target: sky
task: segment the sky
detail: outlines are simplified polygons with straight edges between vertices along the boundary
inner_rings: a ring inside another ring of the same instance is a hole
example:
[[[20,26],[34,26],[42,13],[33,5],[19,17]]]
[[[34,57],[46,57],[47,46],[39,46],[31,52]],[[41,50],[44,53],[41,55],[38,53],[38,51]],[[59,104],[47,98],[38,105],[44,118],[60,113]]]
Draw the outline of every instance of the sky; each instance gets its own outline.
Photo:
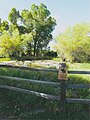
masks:
[[[69,26],[73,26],[78,23],[86,23],[90,22],[90,0],[0,0],[0,19],[1,17],[2,21],[4,20],[8,20],[8,15],[11,9],[14,7],[18,10],[21,11],[24,9],[26,9],[30,10],[32,4],[40,5],[40,3],[44,3],[47,7],[50,12],[51,12],[51,16],[55,18],[57,22],[57,27],[56,25],[55,29],[53,33],[53,36],[57,36],[60,33],[64,32]]]

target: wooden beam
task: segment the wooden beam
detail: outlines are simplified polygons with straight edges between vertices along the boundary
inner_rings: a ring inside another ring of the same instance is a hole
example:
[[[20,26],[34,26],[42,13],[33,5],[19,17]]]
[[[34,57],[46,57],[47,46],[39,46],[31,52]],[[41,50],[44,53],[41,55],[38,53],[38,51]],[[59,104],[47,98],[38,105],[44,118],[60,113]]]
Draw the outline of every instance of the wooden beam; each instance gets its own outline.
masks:
[[[0,85],[0,88],[11,90],[15,91],[20,92],[26,93],[38,96],[39,97],[45,98],[46,99],[55,100],[59,100],[60,99],[59,96],[56,96],[43,93],[32,91],[25,89],[15,87],[4,85]]]
[[[67,88],[78,89],[79,88],[83,89],[84,88],[90,88],[90,84],[67,84]]]
[[[37,80],[28,79],[15,77],[5,76],[0,76],[0,78],[7,79],[9,79],[19,81],[23,81],[31,83],[33,83],[38,84],[36,83],[40,84],[53,85],[51,86],[59,87],[60,83],[54,82],[50,82]]]
[[[68,98],[65,100],[69,103],[85,103],[90,104],[90,99],[86,99],[74,98]]]
[[[22,66],[16,66],[12,65],[0,64],[0,67],[13,68],[23,69],[28,70],[35,71],[39,71],[52,72],[58,72],[58,70],[56,69],[47,69],[43,68],[45,69],[39,68],[34,68]]]
[[[90,71],[68,71],[68,74],[90,74]]]
[[[23,81],[36,84],[39,83],[37,84],[42,84],[51,85],[56,87],[60,87],[60,83],[58,82],[50,82],[37,80],[28,79],[15,77],[5,76],[0,76],[0,78],[6,79],[10,79],[18,81]],[[67,84],[67,86],[66,84],[67,88],[78,89],[79,88],[83,89],[84,88],[90,88],[90,84]]]
[[[51,72],[55,72],[58,73],[58,69],[47,69],[37,68],[33,68],[22,66],[16,66],[12,65],[0,64],[0,67],[12,68],[25,69],[26,70],[39,71]],[[68,71],[68,74],[90,74],[90,71]]]
[[[47,99],[58,101],[60,101],[60,97],[58,96],[51,95],[43,93],[32,91],[28,90],[15,87],[4,85],[0,85],[0,88],[5,89],[17,91],[17,92],[21,92],[29,94],[35,95],[39,97],[41,97]],[[74,98],[67,98],[66,101],[68,103],[81,103],[90,104],[90,99],[86,99]]]

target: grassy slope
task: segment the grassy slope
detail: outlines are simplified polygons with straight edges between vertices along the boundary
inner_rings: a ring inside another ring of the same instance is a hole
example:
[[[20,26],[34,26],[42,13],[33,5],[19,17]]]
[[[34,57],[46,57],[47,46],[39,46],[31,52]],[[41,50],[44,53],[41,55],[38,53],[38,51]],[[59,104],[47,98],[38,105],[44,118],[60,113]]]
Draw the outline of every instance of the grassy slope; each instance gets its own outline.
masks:
[[[6,119],[12,117],[11,119],[13,119],[13,115],[17,119],[19,118],[20,120],[24,119],[27,120],[31,119],[32,120],[37,120],[41,119],[46,120],[44,119],[56,120],[54,119],[58,120],[62,117],[61,116],[59,109],[59,103],[50,101],[40,98],[30,95],[21,93],[21,94],[19,93],[1,89],[0,92],[0,115],[1,119],[6,117]],[[20,77],[35,79],[51,81],[58,81],[56,72],[55,74],[42,72],[35,72],[24,70],[9,69],[5,68],[0,68],[0,74]],[[89,118],[90,104],[89,106],[85,104],[67,104],[66,107],[66,111],[62,119],[60,120],[89,120]],[[51,94],[55,94],[58,95],[60,91],[55,89],[50,86],[40,85],[34,85],[23,82],[17,82],[10,80],[2,80],[1,78],[0,83],[1,84],[6,84],[15,86],[29,89],[43,92]],[[67,91],[67,97],[75,97],[86,98],[90,98],[90,91],[89,89],[85,89],[71,90],[71,89]],[[68,83],[90,83],[90,76],[78,75],[69,75],[69,79]],[[80,64],[76,63],[72,65],[69,65],[72,67],[68,69],[76,69],[77,67],[78,71],[80,69],[84,70],[85,69],[89,70],[89,68],[90,64],[84,63],[85,64]]]

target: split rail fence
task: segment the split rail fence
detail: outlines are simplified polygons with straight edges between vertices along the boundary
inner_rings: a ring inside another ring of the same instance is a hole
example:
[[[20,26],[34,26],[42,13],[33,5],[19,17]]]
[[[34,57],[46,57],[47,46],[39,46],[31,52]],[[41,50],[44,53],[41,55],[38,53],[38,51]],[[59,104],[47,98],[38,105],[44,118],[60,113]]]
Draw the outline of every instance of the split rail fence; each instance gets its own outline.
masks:
[[[83,89],[87,88],[90,89],[90,84],[67,84],[65,80],[61,80],[60,82],[60,80],[57,82],[50,82],[37,80],[27,79],[15,77],[5,76],[0,75],[0,80],[1,78],[4,79],[10,79],[18,81],[25,81],[25,82],[37,84],[38,82],[38,84],[42,84],[51,85],[57,87],[57,88],[60,87],[60,95],[56,96],[43,93],[38,92],[36,91],[32,91],[25,89],[20,88],[6,85],[1,84],[0,87],[1,88],[15,91],[20,92],[26,93],[38,96],[38,97],[42,97],[43,98],[52,100],[57,101],[70,103],[83,103],[90,104],[90,99],[86,99],[74,98],[66,98],[66,91],[68,88],[75,89]],[[27,70],[38,71],[53,72],[59,73],[58,72],[58,70],[56,69],[45,69],[35,68],[23,67],[8,65],[0,65],[0,67],[10,68],[14,68]],[[90,75],[90,71],[68,71],[68,74],[86,74]]]

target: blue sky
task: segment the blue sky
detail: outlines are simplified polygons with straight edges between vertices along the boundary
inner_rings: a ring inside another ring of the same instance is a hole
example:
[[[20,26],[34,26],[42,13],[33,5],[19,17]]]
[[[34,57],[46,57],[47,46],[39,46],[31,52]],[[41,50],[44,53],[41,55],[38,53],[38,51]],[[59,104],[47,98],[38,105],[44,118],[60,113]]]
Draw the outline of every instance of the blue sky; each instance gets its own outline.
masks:
[[[44,3],[50,11],[52,16],[57,20],[57,25],[53,33],[54,36],[58,34],[60,32],[64,32],[65,30],[68,26],[72,26],[76,24],[77,23],[83,23],[90,22],[90,0],[0,0],[0,18],[3,20],[7,20],[8,18],[8,14],[13,7],[17,8],[15,9],[22,11],[20,10],[26,9],[30,9],[32,4],[35,3],[37,5],[41,4],[39,3]]]

